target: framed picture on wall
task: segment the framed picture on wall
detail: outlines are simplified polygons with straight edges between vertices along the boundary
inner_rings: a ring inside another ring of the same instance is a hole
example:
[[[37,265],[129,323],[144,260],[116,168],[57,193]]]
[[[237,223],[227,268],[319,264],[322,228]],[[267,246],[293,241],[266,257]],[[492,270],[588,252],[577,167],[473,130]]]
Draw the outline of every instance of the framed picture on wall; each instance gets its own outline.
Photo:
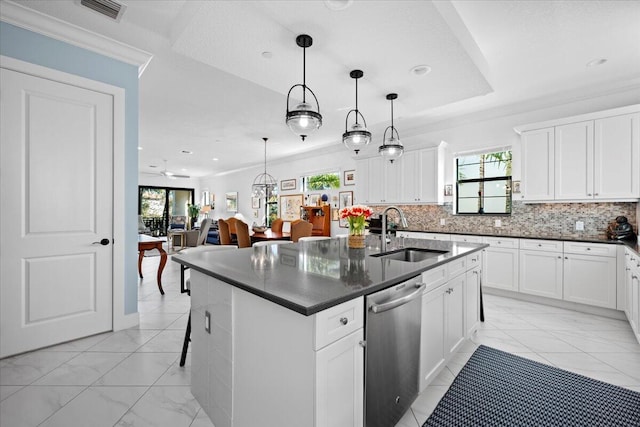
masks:
[[[351,185],[355,185],[356,181],[356,171],[354,170],[346,170],[348,171],[344,171],[344,185],[346,186]]]
[[[310,206],[318,206],[319,204],[320,199],[321,195],[319,194],[310,194],[308,197],[307,205]]]
[[[229,212],[236,212],[238,211],[238,207],[237,203],[238,193],[236,192],[228,192],[225,194],[226,206],[226,210]]]
[[[259,209],[260,207],[260,198],[256,197],[252,197],[252,209]]]
[[[283,220],[288,221],[292,221],[300,218],[300,207],[303,206],[303,194],[296,194],[294,195],[284,195],[280,196],[280,216]]]
[[[296,190],[297,186],[297,182],[296,179],[288,179],[286,180],[281,180],[280,187],[281,190],[286,190],[284,191],[291,190]]]
[[[353,205],[353,192],[351,191],[347,191],[343,192],[339,192],[339,209]],[[348,223],[346,219],[339,219],[339,226],[344,228],[348,228]]]
[[[339,209],[337,208],[331,208],[331,220],[334,221],[339,221]]]

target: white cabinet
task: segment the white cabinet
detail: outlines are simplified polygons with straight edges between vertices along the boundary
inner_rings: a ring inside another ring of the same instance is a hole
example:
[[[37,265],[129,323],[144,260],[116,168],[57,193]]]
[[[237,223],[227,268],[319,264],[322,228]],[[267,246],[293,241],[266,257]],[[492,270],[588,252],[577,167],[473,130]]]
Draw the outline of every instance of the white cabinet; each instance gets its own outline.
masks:
[[[639,105],[612,110],[532,125],[524,126],[521,133],[522,151],[521,174],[522,200],[527,201],[609,201],[632,200],[640,198],[640,118]]]
[[[640,261],[638,255],[629,249],[626,249],[625,257],[626,255],[625,270],[626,275],[625,282],[625,313],[635,335],[637,341],[640,343]]]
[[[406,152],[400,160],[401,174],[400,201],[406,203],[435,203],[442,204],[444,201],[444,143],[438,147]]]
[[[483,286],[493,288],[504,289],[512,291],[518,291],[519,251],[519,240],[514,238],[484,237],[484,243],[490,244],[490,247],[483,249],[484,266],[482,270],[483,274]]]
[[[617,304],[617,277],[616,273],[617,265],[615,245],[572,242],[566,242],[564,250],[564,282],[563,299],[569,301],[615,309]]]
[[[455,353],[464,340],[465,336],[465,325],[464,320],[465,316],[464,309],[464,291],[466,283],[466,274],[462,274],[449,280],[447,287],[445,299],[445,355],[449,356]]]
[[[640,113],[634,113],[595,120],[594,131],[594,198],[599,199],[635,199],[640,198]]]
[[[451,241],[457,242],[478,243],[482,243],[483,238],[481,237],[483,236],[470,235],[466,235],[452,234],[450,238]]]
[[[316,361],[316,427],[363,426],[363,412],[364,350],[360,343],[364,339],[362,328],[357,331],[318,351]]]
[[[369,204],[369,190],[370,186],[369,175],[369,163],[368,159],[362,159],[357,161],[356,162],[356,170],[357,176],[361,178],[357,180],[355,193],[354,196],[354,204]]]
[[[360,162],[367,162],[367,175],[362,177],[368,180],[368,193],[364,199],[364,203],[374,204],[389,203],[394,203],[399,201],[401,180],[400,175],[401,167],[397,162],[391,163],[380,157],[375,157],[359,161]]]
[[[397,237],[401,237],[417,239],[434,240],[450,241],[452,237],[448,234],[442,233],[416,232],[408,231],[399,231],[395,233]]]
[[[466,272],[465,295],[465,334],[468,338],[477,330],[480,320],[480,295],[481,273],[480,265]]]
[[[550,200],[554,200],[554,148],[555,144],[554,127],[535,130],[522,133],[521,190],[521,198],[527,201]]]
[[[594,160],[593,145],[593,121],[586,121],[555,127],[555,198],[561,200],[581,200],[593,198],[593,164]]]
[[[420,369],[420,390],[422,391],[437,375],[445,364],[445,343],[444,339],[445,323],[445,301],[447,286],[445,285],[429,292],[424,292],[422,299],[421,344]]]
[[[558,241],[552,241],[523,239],[520,241],[519,262],[519,291],[523,293],[558,299],[562,299],[563,295],[563,263],[562,242]]]

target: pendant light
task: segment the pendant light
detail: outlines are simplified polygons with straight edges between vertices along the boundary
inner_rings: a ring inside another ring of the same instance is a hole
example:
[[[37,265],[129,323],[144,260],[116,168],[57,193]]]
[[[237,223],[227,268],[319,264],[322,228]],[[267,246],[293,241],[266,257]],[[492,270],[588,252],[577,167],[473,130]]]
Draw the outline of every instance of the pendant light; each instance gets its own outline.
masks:
[[[357,155],[364,146],[368,145],[371,140],[371,134],[366,127],[366,122],[363,116],[358,109],[358,79],[363,77],[363,71],[359,70],[354,70],[350,72],[350,77],[354,79],[356,84],[356,98],[355,109],[350,110],[347,115],[345,121],[345,131],[343,134],[342,139],[345,146],[349,149],[353,149]],[[355,118],[355,122],[351,127],[348,131],[348,120],[351,113],[354,113]],[[358,122],[359,116],[362,120],[363,124]]]
[[[263,139],[264,143],[264,172],[256,176],[253,182],[252,187],[252,196],[259,198],[266,198],[267,200],[273,195],[277,194],[277,180],[271,175],[267,173],[266,168],[266,145],[268,138],[264,137]]]
[[[310,35],[303,34],[296,37],[296,42],[298,46],[303,48],[303,83],[293,85],[290,89],[287,96],[287,104],[286,123],[293,133],[301,137],[302,141],[310,134],[322,126],[322,117],[320,113],[319,104],[315,95],[311,89],[306,86],[306,48],[311,46],[313,41]],[[289,110],[289,100],[292,90],[297,87],[302,87],[302,102],[296,105],[293,110]],[[306,97],[307,91],[312,95],[315,101],[316,107],[306,102]]]
[[[402,156],[404,149],[399,137],[397,130],[393,124],[393,100],[397,99],[398,95],[394,93],[386,94],[386,99],[391,101],[391,126],[387,127],[385,130],[383,138],[383,143],[378,150],[381,155],[386,158],[392,163],[397,159]],[[387,137],[387,132],[390,131],[389,137]]]

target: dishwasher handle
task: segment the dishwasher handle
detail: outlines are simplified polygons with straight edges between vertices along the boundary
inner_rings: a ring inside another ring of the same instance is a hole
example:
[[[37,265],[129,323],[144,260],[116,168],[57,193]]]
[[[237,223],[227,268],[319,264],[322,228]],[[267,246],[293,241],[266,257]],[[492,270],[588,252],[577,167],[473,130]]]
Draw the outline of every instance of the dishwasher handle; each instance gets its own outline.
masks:
[[[379,313],[390,310],[405,304],[409,302],[417,297],[421,295],[427,284],[421,283],[415,283],[416,289],[412,292],[406,295],[391,301],[381,304],[377,304],[373,303],[370,307],[370,310],[374,313]]]

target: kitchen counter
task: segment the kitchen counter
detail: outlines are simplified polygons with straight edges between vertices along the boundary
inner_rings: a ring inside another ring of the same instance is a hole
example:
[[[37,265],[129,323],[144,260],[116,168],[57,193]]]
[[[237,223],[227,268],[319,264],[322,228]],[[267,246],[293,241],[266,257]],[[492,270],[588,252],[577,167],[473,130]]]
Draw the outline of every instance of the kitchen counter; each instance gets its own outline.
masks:
[[[360,296],[369,294],[409,279],[425,271],[480,250],[489,245],[460,242],[434,241],[417,241],[411,246],[448,252],[420,262],[406,262],[370,256],[380,253],[380,236],[368,235],[365,249],[348,249],[346,238],[334,238],[330,240],[311,241],[292,244],[263,246],[240,249],[232,251],[203,251],[191,254],[172,256],[174,261],[304,315],[308,316]],[[395,249],[395,240],[388,246],[387,251]]]

